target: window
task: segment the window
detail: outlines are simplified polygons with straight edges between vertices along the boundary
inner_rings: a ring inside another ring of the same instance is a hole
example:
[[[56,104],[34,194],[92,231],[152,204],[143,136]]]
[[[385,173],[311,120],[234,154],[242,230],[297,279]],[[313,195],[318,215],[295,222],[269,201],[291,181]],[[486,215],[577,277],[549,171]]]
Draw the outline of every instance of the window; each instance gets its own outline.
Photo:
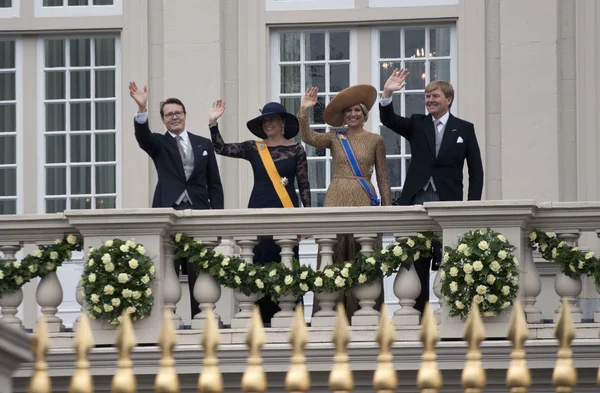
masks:
[[[392,71],[396,68],[407,68],[410,72],[405,88],[393,95],[394,111],[398,114],[408,117],[414,114],[426,114],[424,98],[424,88],[430,81],[437,80],[453,81],[455,70],[455,29],[449,25],[439,27],[417,27],[389,29],[378,29],[373,44],[377,49],[378,57],[376,61],[374,79],[378,80],[380,92]],[[385,141],[389,179],[394,200],[399,199],[401,190],[410,162],[411,153],[409,144],[399,135],[380,125],[380,133]]]
[[[0,214],[17,214],[18,191],[21,181],[18,175],[18,161],[20,157],[18,147],[20,121],[18,104],[20,98],[19,73],[17,46],[17,42],[13,40],[0,40]]]
[[[273,96],[281,102],[290,113],[296,114],[299,110],[301,97],[307,87],[319,87],[318,105],[308,114],[312,130],[325,133],[328,129],[323,118],[324,107],[336,93],[351,85],[355,79],[353,42],[355,41],[353,32],[349,30],[311,30],[304,31],[274,32],[271,37],[271,47],[273,55],[272,69],[275,80],[273,84]],[[306,145],[309,175],[312,193],[312,206],[323,206],[325,193],[332,177],[332,162],[329,149],[320,149]]]
[[[116,208],[117,193],[117,151],[116,130],[119,114],[117,95],[119,83],[118,67],[119,41],[113,37],[96,38],[56,39],[41,40],[39,45],[41,66],[40,85],[41,109],[43,129],[43,169],[41,173],[45,193],[40,210],[50,213],[73,209]]]
[[[91,16],[118,15],[122,14],[122,0],[35,0],[36,4],[35,15],[39,17],[51,17],[74,16]]]
[[[20,0],[0,0],[0,18],[9,18],[18,17],[19,15],[20,4]]]

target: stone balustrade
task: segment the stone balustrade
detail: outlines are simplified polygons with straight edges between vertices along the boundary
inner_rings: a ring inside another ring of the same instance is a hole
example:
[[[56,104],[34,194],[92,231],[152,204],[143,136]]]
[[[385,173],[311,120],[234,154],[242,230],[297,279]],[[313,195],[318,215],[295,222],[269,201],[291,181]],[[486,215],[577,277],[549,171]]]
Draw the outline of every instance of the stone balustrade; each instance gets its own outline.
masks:
[[[586,291],[584,298],[582,280],[568,278],[552,266],[535,256],[528,242],[528,235],[532,229],[555,232],[569,244],[576,244],[585,233],[588,247],[597,247],[596,235],[600,236],[600,202],[542,203],[531,201],[480,201],[476,202],[445,202],[427,203],[423,206],[389,207],[280,209],[255,209],[200,211],[175,211],[171,209],[134,209],[66,211],[62,214],[44,215],[0,216],[0,248],[6,261],[15,260],[20,249],[29,245],[49,244],[69,233],[80,234],[84,239],[84,250],[116,237],[143,244],[156,267],[156,279],[153,284],[155,299],[152,315],[134,324],[138,343],[156,344],[163,309],[170,310],[182,344],[195,344],[205,322],[202,312],[185,327],[182,315],[189,310],[179,306],[184,293],[171,263],[174,251],[169,238],[176,233],[185,233],[211,247],[219,247],[252,263],[252,250],[259,236],[273,236],[282,249],[282,263],[289,264],[299,238],[310,236],[319,247],[323,264],[331,264],[333,248],[337,234],[352,234],[362,246],[365,253],[370,253],[378,234],[397,239],[430,230],[442,236],[444,245],[456,245],[457,236],[472,229],[490,228],[503,234],[516,248],[515,254],[520,262],[520,297],[529,323],[532,338],[549,338],[552,334],[554,314],[560,312],[560,299],[568,302],[580,337],[597,338],[600,322],[600,311],[586,318],[581,303],[597,297],[596,291]],[[66,332],[59,313],[64,291],[75,291],[79,302],[84,303],[77,282],[61,283],[55,273],[44,277],[37,285],[36,302],[46,318],[55,346],[69,346],[73,333]],[[398,341],[417,340],[420,316],[411,307],[421,287],[414,271],[402,269],[395,279],[393,292],[397,299],[393,321],[399,330]],[[234,293],[225,306],[235,311],[225,324],[220,320],[225,343],[243,342],[243,331],[249,324],[252,306],[257,296]],[[358,340],[376,329],[379,313],[372,308],[379,291],[360,289],[360,309],[351,322]],[[327,293],[317,294],[322,309],[312,318],[310,334],[317,340],[328,341],[333,323],[334,297]],[[209,274],[201,274],[194,289],[194,296],[202,309],[215,309],[220,312],[222,289]],[[295,298],[285,297],[280,299],[281,312],[274,317],[271,328],[267,330],[267,340],[282,342],[288,338],[286,332],[291,323]],[[0,297],[2,323],[20,328],[23,324],[17,312],[24,302],[22,291]],[[451,339],[462,335],[462,321],[455,317],[449,317],[442,301],[437,314],[441,337]],[[97,320],[92,323],[96,345],[112,345],[115,337],[115,327]],[[497,318],[486,321],[488,334],[505,338],[507,319]],[[585,279],[588,287],[593,288],[593,281]]]

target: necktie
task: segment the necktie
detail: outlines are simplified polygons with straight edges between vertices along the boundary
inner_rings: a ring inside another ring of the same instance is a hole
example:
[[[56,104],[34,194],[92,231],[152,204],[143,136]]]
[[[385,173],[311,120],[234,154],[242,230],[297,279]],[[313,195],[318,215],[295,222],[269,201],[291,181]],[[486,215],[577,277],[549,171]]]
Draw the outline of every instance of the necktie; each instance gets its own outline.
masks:
[[[181,136],[177,136],[177,138],[176,138],[178,143],[177,143],[180,153],[185,160],[186,157],[186,148],[185,143],[182,137]]]

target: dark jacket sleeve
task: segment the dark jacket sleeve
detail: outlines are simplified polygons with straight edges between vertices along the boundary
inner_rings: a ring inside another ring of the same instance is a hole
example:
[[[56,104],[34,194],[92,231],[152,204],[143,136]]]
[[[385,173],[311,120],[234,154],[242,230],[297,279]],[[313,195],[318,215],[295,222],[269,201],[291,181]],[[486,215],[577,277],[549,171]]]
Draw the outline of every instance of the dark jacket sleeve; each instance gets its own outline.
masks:
[[[408,140],[412,138],[414,127],[414,121],[412,117],[410,118],[403,117],[395,114],[393,107],[393,103],[389,103],[391,104],[385,106],[379,105],[380,115],[380,120],[382,124],[394,132],[402,136]]]
[[[484,175],[483,166],[479,147],[474,129],[472,125],[472,135],[467,145],[467,163],[469,174],[469,181],[468,200],[481,200],[482,194]]]
[[[224,209],[224,195],[220,175],[216,158],[216,155],[211,142],[207,139],[206,141],[208,154],[207,183],[211,207],[213,209]]]
[[[139,145],[153,160],[158,153],[159,149],[160,143],[155,134],[152,133],[149,127],[148,120],[144,123],[139,123],[134,120],[135,137]]]

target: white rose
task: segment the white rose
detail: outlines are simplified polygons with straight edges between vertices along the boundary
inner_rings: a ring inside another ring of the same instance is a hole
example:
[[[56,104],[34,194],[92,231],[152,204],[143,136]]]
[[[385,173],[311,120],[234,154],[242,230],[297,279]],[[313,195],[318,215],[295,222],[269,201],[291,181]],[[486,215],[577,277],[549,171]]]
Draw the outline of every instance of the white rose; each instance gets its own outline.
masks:
[[[245,270],[246,264],[244,263],[240,263],[238,266],[238,271],[240,271],[241,272]]]
[[[590,258],[594,257],[594,252],[590,252],[592,251],[586,253],[584,258],[587,260],[592,259]]]
[[[492,311],[485,311],[483,315],[485,316],[483,317],[491,317],[496,315],[496,313]]]
[[[288,285],[292,284],[293,280],[292,276],[291,275],[287,275],[284,279],[284,284],[286,285]]]
[[[132,306],[131,306],[127,308],[127,312],[130,314],[132,314],[136,312],[136,308]]]
[[[207,253],[207,249],[205,247],[200,253],[200,257],[204,257]],[[215,255],[216,257],[216,254]]]
[[[132,298],[136,300],[141,298],[141,292],[139,291],[134,291],[132,294]]]
[[[397,245],[397,246],[394,247],[392,251],[395,256],[400,257],[398,256],[402,255],[403,251],[402,247],[401,247]]]
[[[275,285],[274,288],[274,290],[277,291],[275,292],[279,294],[281,290],[281,287],[279,285]]]
[[[309,289],[308,285],[306,283],[303,283],[299,284],[300,291],[301,290],[305,292],[307,292]]]
[[[109,312],[113,310],[113,306],[108,304],[105,304],[104,303],[103,308],[105,312]]]
[[[493,294],[490,294],[486,296],[487,301],[491,304],[495,304],[497,302],[498,298],[497,296]]]
[[[224,277],[226,273],[225,272],[222,268],[218,271],[220,272],[218,273],[220,277]]]
[[[420,256],[420,251],[417,251],[414,253],[413,260],[418,260]]]
[[[498,261],[492,261],[491,265],[490,263],[490,268],[492,271],[497,273],[500,270],[501,266]]]
[[[33,253],[33,256],[37,258],[40,258],[42,255],[42,251],[40,249],[36,249]]]
[[[448,261],[449,259],[449,253],[447,252],[445,252],[443,256],[443,261],[444,263]]]
[[[333,270],[329,269],[325,269],[324,272],[325,276],[329,278],[331,278],[335,275],[334,274]]]
[[[547,237],[551,238],[555,238],[556,236],[557,235],[553,232],[550,232],[546,233]]]
[[[17,285],[21,285],[24,281],[23,277],[19,276],[16,276],[14,279],[14,280]]]
[[[513,257],[513,262],[514,266],[519,266],[519,263],[517,258],[515,257]]]
[[[152,274],[156,273],[155,272],[155,268],[154,265],[151,265],[149,269],[149,273]]]
[[[4,273],[1,269],[0,272],[0,279],[4,279]]]
[[[111,285],[106,285],[104,288],[104,293],[108,295],[112,295],[114,292],[114,287]]]
[[[93,311],[97,313],[101,313],[102,311],[98,306],[94,306],[93,309]]]
[[[484,300],[483,296],[479,295],[475,295],[473,298],[473,302],[474,300],[477,304],[481,304]]]
[[[389,265],[384,263],[383,263],[380,268],[383,273],[387,273],[389,269]]]
[[[518,284],[518,279],[517,277],[513,277],[511,280],[511,284],[514,286],[517,286]]]
[[[277,271],[278,270],[274,269],[270,271],[268,275],[270,277],[274,277],[276,275]]]
[[[104,269],[108,272],[113,272],[115,268],[114,264],[111,262],[109,263],[104,264]]]
[[[349,276],[349,272],[348,268],[343,268],[340,272],[341,275],[346,278]]]
[[[529,234],[529,238],[531,241],[535,241],[537,237],[537,236],[536,232],[532,232]]]
[[[93,247],[90,247],[88,250],[88,257],[96,251],[97,250]]]
[[[131,248],[135,248],[136,246],[136,245],[133,241],[129,240],[127,240],[125,244],[129,247]]]
[[[490,274],[491,275],[488,275],[486,280],[488,284],[492,284],[496,281],[496,277],[494,275]]]
[[[92,273],[88,275],[88,281],[93,283],[94,282],[96,281],[96,274]]]
[[[303,271],[300,275],[300,279],[303,280],[305,280],[306,279],[308,275],[308,271]]]
[[[151,280],[150,279],[148,275],[144,275],[141,279],[142,283],[145,284],[149,284],[147,283]]]
[[[511,303],[507,301],[505,302],[504,302],[501,308],[504,309],[510,306]]]
[[[440,277],[442,280],[446,279],[446,275],[445,271],[443,271],[440,273]]]
[[[500,240],[502,243],[506,243],[507,241],[506,237],[500,234],[497,236],[498,240]]]
[[[139,245],[136,249],[137,252],[142,255],[145,254],[146,250],[145,249],[142,245]]]
[[[412,248],[415,244],[414,240],[412,238],[408,238],[407,243],[408,246]]]
[[[111,304],[116,307],[117,307],[121,304],[121,300],[118,298],[112,298],[111,300]]]
[[[459,309],[461,310],[465,308],[464,304],[461,301],[457,300],[455,302],[455,306]]]
[[[579,261],[578,267],[579,269],[583,269],[585,264],[585,262],[583,261]]]
[[[473,271],[473,267],[472,265],[467,263],[463,267],[463,271],[468,274],[471,274]]]
[[[230,259],[231,258],[227,257],[223,259],[221,263],[222,266],[228,266],[230,261]]]
[[[425,238],[425,236],[421,233],[417,233],[417,237],[420,238]]]
[[[464,253],[467,249],[469,247],[465,244],[463,243],[458,246],[457,251],[464,254]]]
[[[88,266],[90,266],[90,267],[94,265],[95,263],[94,259],[90,259],[88,262]]]
[[[21,267],[21,262],[12,262],[12,264],[13,268],[18,269]]]
[[[502,293],[504,296],[508,296],[510,292],[510,287],[506,285],[502,287]]]
[[[345,278],[344,280],[341,276],[337,276],[334,282],[337,287],[343,287],[345,284]]]
[[[471,274],[466,274],[464,280],[465,278],[465,282],[469,284],[473,284],[474,282],[474,280]]]
[[[449,273],[451,277],[456,277],[458,274],[458,269],[455,267],[451,267]]]
[[[473,263],[473,267],[476,272],[481,271],[483,268],[483,263],[480,261],[476,261]]]
[[[426,240],[425,247],[428,249],[430,249],[432,245],[431,240],[427,239],[429,240]]]
[[[406,261],[408,258],[408,254],[404,253],[400,258],[402,262]]]
[[[125,253],[129,251],[129,246],[128,246],[124,244],[119,247],[120,251]]]
[[[108,263],[112,261],[111,256],[110,254],[106,253],[102,255],[101,259],[103,263]]]
[[[360,274],[358,280],[359,284],[364,284],[367,280],[367,278],[365,274]]]
[[[56,239],[55,242],[56,245],[58,245],[62,243],[62,239]]]
[[[376,261],[373,257],[370,257],[366,259],[366,262],[373,265],[374,263],[375,265]]]
[[[36,265],[31,265],[28,267],[30,272],[33,273],[37,272],[38,268],[38,266]]]
[[[572,250],[573,252],[577,252],[581,250],[580,249],[579,247],[573,247]]]
[[[561,243],[560,241],[557,247],[560,248],[564,248],[562,247],[566,246],[566,242],[565,241],[561,241]]]
[[[506,259],[507,255],[506,251],[502,250],[500,250],[497,255],[498,255],[498,259],[499,258],[502,260]]]
[[[321,277],[317,277],[314,282],[314,285],[317,287],[321,287],[323,285],[323,281]]]
[[[483,285],[479,285],[478,287],[477,285],[476,291],[479,295],[483,295],[487,293],[487,287]]]
[[[77,237],[71,234],[70,233],[67,237],[67,242],[72,245],[76,244],[77,241]]]
[[[121,294],[124,298],[128,298],[132,297],[133,294],[131,290],[129,289],[125,289],[123,290],[122,290]]]
[[[138,261],[135,259],[131,259],[128,263],[129,267],[133,269],[136,269],[139,265]]]
[[[90,298],[92,303],[96,304],[98,303],[100,299],[98,295],[96,294],[92,294]]]
[[[454,281],[450,283],[449,287],[452,293],[454,293],[458,291],[458,286],[457,282]]]
[[[480,249],[484,251],[488,249],[489,247],[489,245],[487,241],[483,240],[479,242],[478,247]]]
[[[257,279],[256,278],[255,283],[257,287],[257,288],[262,289],[264,288],[264,284],[261,279]]]
[[[127,283],[129,280],[129,275],[125,273],[120,273],[117,278],[118,278],[118,282],[122,284]]]
[[[388,253],[389,251],[390,250],[386,248],[381,250],[381,254],[384,255]]]
[[[548,246],[546,243],[542,243],[540,246],[540,250],[543,252],[546,251],[546,250]]]
[[[240,285],[241,283],[241,279],[240,277],[236,275],[235,277],[234,275],[234,280],[237,285]]]
[[[148,297],[152,295],[152,291],[151,288],[147,288],[145,292],[145,295]]]
[[[175,242],[179,243],[181,241],[182,235],[181,233],[177,233],[175,236]]]
[[[256,270],[252,270],[247,274],[251,277],[254,276],[256,274]]]
[[[112,247],[113,245],[113,241],[111,240],[109,240],[105,242],[105,246],[108,247]]]

